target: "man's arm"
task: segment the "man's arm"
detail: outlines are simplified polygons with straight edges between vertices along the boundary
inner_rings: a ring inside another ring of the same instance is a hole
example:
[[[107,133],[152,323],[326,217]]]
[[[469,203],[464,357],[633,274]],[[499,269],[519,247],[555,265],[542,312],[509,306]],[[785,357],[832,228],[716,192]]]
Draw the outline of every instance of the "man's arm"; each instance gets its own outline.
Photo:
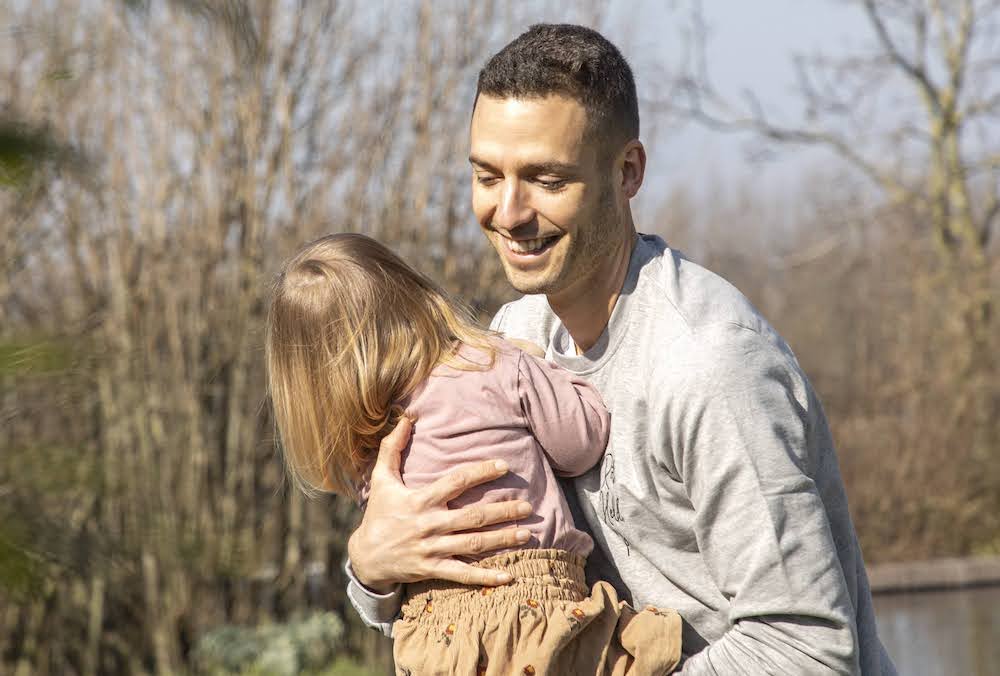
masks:
[[[470,565],[455,559],[455,555],[472,555],[523,544],[531,535],[526,529],[504,529],[481,532],[475,530],[494,524],[517,520],[532,513],[530,503],[523,501],[508,501],[451,510],[447,503],[472,487],[498,478],[507,471],[505,463],[483,462],[459,468],[421,489],[407,489],[400,477],[400,456],[410,437],[412,425],[405,417],[383,441],[372,474],[369,494],[362,522],[348,540],[348,596],[364,622],[387,633],[399,611],[401,600],[400,584],[431,578],[450,580],[473,585],[491,586],[510,582],[510,575]]]
[[[833,448],[816,440],[817,418],[823,414],[792,357],[756,334],[744,329],[729,329],[739,334],[698,350],[680,392],[675,392],[665,422],[672,452],[671,462],[683,481],[695,511],[693,530],[704,561],[720,592],[729,600],[729,616],[734,625],[722,638],[689,659],[678,673],[689,675],[768,674],[858,674],[858,643],[854,610],[832,533],[826,505],[817,485],[818,472],[828,471]]]
[[[350,561],[345,562],[345,571],[348,577],[347,594],[348,598],[365,625],[379,631],[388,637],[392,637],[392,625],[400,612],[403,594],[403,587],[400,583],[385,593],[379,593],[365,587],[357,579]]]

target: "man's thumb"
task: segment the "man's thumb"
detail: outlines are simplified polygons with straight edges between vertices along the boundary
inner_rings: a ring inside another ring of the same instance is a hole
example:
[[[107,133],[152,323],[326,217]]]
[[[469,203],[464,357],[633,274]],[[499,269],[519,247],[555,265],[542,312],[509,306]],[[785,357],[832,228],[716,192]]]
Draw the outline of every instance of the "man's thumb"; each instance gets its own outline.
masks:
[[[377,477],[381,480],[392,478],[400,481],[401,454],[408,444],[412,431],[413,423],[411,419],[402,415],[392,432],[382,439],[372,475],[373,480]]]

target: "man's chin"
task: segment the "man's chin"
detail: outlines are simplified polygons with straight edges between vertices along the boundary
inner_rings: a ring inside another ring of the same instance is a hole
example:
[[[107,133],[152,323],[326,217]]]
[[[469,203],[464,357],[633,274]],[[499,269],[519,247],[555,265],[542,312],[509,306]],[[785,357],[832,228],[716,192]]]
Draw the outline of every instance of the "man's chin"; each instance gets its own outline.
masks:
[[[504,252],[498,248],[506,246],[498,240],[490,239],[496,253],[500,260],[501,266],[508,281],[515,290],[524,295],[548,295],[558,291],[562,284],[565,262],[559,255],[549,259],[545,264],[538,266],[534,269],[525,269],[514,264],[508,260]],[[557,252],[551,251],[546,255],[553,256]]]
[[[530,295],[549,294],[556,290],[556,280],[549,275],[543,274],[534,274],[514,269],[504,265],[505,275],[513,288],[521,294]]]

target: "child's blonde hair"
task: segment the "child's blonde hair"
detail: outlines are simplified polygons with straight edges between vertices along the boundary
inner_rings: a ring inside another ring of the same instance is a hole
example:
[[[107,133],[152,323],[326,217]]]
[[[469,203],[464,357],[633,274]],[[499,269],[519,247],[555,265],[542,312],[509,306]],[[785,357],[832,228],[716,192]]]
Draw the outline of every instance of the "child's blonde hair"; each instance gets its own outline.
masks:
[[[285,460],[294,483],[310,494],[321,488],[354,497],[377,452],[381,439],[394,427],[402,412],[396,402],[412,393],[440,362],[454,362],[458,345],[467,344],[483,348],[493,362],[490,332],[478,326],[466,309],[450,300],[446,293],[377,241],[357,233],[325,236],[307,245],[285,265],[274,284],[267,321],[266,354],[268,385]]]

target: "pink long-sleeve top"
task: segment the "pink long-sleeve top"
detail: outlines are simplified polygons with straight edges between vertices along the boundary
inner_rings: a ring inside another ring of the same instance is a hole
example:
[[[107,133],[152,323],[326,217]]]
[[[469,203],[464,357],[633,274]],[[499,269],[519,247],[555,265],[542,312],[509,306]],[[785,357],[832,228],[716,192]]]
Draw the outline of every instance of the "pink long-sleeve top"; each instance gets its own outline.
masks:
[[[587,556],[594,546],[591,536],[577,529],[555,476],[578,476],[593,467],[603,457],[609,434],[610,416],[595,388],[575,374],[519,350],[505,341],[497,340],[494,365],[486,370],[462,370],[443,364],[402,404],[416,420],[410,445],[403,455],[401,476],[408,487],[424,486],[463,464],[499,459],[508,462],[509,473],[495,481],[473,488],[449,504],[452,508],[517,499],[528,501],[534,508],[533,515],[516,523],[533,534],[524,548],[556,548]],[[488,356],[481,350],[463,345],[459,353],[462,358],[480,364],[488,364]],[[506,522],[490,529],[510,527]]]

